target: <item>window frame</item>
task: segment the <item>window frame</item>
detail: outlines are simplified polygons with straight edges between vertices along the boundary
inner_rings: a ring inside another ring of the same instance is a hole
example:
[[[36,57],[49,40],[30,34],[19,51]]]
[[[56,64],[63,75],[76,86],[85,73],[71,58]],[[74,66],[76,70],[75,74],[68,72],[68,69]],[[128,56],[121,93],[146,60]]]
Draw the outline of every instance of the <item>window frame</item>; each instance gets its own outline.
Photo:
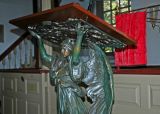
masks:
[[[109,10],[104,10],[105,8],[104,7],[104,3],[106,0],[103,0],[103,16],[104,20],[109,23],[107,20],[106,21],[104,16],[106,12],[107,13],[110,12],[110,23],[111,25],[115,25],[116,23],[113,22],[113,12],[116,11],[116,14],[115,15],[119,13],[122,13],[122,10],[127,8],[129,10],[127,10],[129,13],[131,9],[131,0],[128,0],[128,4],[124,6],[121,7],[121,2],[124,0],[118,0],[118,9],[112,9],[113,5],[112,7],[112,3],[115,1],[112,0],[108,0],[109,2],[110,1],[110,6]],[[125,11],[125,12],[126,12],[126,11]]]

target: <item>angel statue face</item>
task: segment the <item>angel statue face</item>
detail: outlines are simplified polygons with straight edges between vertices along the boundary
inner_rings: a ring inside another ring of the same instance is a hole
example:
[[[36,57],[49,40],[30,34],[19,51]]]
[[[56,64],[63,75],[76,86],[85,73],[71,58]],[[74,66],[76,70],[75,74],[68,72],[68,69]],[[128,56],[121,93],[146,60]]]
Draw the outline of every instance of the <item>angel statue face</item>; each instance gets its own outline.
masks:
[[[71,53],[73,49],[74,45],[74,40],[72,39],[67,39],[62,42],[62,46],[61,53],[62,53],[64,57],[68,57]]]

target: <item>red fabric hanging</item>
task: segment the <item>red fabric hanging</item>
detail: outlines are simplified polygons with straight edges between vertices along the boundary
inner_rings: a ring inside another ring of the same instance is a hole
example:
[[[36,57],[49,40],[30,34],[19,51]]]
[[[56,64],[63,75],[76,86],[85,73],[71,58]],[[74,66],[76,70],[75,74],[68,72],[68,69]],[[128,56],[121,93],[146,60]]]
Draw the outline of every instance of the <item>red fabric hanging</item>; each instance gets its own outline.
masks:
[[[146,12],[138,12],[134,13],[120,14],[116,16],[116,28],[125,33],[132,38],[137,41],[137,45],[136,47],[130,46],[128,46],[123,49],[116,49],[115,52],[115,65],[118,66],[128,66],[143,65],[147,64],[146,49]]]

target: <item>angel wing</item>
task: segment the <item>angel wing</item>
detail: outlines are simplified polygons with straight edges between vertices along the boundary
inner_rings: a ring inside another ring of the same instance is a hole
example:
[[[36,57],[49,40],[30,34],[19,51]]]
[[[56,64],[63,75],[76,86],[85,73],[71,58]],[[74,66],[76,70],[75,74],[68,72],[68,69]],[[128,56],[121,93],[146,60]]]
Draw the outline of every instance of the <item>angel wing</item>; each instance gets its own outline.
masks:
[[[89,110],[89,114],[110,114],[112,109],[112,106],[114,98],[113,81],[113,77],[112,70],[106,56],[102,50],[96,45],[92,43],[89,43],[90,52],[89,53],[89,59],[86,63],[85,65],[86,69],[85,73],[85,77],[83,80],[84,83],[88,85],[87,90],[86,88],[87,94],[87,96],[90,97],[93,102],[92,105]]]

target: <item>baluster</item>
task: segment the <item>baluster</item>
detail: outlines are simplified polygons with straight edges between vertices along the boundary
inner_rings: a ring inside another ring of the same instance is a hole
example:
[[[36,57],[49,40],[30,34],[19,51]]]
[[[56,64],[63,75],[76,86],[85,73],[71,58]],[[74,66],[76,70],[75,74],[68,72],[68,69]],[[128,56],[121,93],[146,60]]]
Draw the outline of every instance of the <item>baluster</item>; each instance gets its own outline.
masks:
[[[22,43],[20,43],[19,46],[19,50],[20,54],[19,52],[20,56],[19,54],[20,58],[20,68],[22,64]]]
[[[16,59],[17,55],[17,49],[15,48],[13,52],[14,53],[14,57],[15,61],[14,59],[14,66],[16,70],[17,64],[16,66],[17,57]]]
[[[2,60],[3,69],[5,69],[5,59]]]
[[[25,63],[24,61],[26,67],[27,65],[27,40],[25,38],[24,42],[25,54]]]
[[[32,42],[30,40],[30,65],[32,68],[33,62],[32,51],[33,51],[32,48]]]
[[[11,68],[11,53],[9,53],[8,56],[9,68],[10,70]]]

